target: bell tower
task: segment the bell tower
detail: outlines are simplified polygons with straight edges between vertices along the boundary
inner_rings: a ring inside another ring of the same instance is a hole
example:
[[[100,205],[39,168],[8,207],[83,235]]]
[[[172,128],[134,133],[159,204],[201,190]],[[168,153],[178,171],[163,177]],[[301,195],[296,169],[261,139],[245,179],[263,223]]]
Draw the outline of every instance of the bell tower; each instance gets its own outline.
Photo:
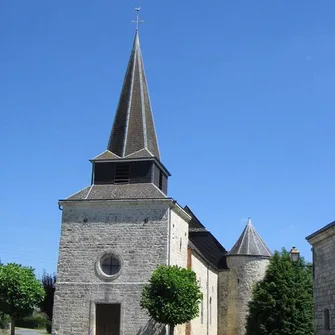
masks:
[[[93,164],[92,181],[92,185],[105,185],[146,184],[151,183],[166,195],[167,193],[167,181],[170,174],[160,160],[160,155],[148,90],[140,44],[138,31],[136,31],[133,46],[127,68],[114,122],[108,143],[107,150],[91,160]]]

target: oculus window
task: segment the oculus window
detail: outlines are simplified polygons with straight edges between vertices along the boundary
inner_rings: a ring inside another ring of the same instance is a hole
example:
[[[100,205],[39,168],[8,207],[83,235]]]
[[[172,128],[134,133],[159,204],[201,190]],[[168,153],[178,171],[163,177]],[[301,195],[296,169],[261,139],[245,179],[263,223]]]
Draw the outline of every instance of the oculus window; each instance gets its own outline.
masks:
[[[104,279],[114,279],[120,275],[121,271],[121,258],[113,253],[105,253],[99,257],[97,261],[96,268],[99,276],[103,278]]]

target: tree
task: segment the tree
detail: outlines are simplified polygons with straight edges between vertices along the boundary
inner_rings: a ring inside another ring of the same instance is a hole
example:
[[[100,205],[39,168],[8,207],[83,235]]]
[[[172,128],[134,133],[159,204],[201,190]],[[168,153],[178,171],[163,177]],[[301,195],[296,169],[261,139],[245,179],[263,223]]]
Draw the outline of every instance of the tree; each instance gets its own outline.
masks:
[[[140,304],[142,309],[145,309],[150,316],[157,322],[170,326],[170,335],[173,335],[175,326],[179,324],[182,324],[190,321],[199,315],[199,304],[203,298],[194,271],[176,266],[165,266],[161,265],[153,273],[148,283],[143,289]]]
[[[261,282],[257,283],[254,289],[252,301],[249,304],[249,314],[247,318],[246,335],[313,335],[313,302],[312,291],[313,285],[312,270],[302,257],[297,263],[293,263],[290,259],[289,253],[284,249],[280,252],[276,251],[270,262],[264,278]]]
[[[5,329],[9,323],[8,316],[5,314],[0,310],[0,329]],[[1,260],[0,258],[0,268],[3,264]]]
[[[25,267],[21,265],[13,263],[9,263],[6,265],[0,265],[0,310],[5,314],[9,315],[11,319],[11,335],[15,335],[15,319],[27,316],[31,314],[35,306],[41,302],[44,297],[44,290],[42,284],[35,278],[34,271],[31,267]]]
[[[51,327],[53,315],[53,310],[54,298],[56,279],[56,275],[54,274],[49,274],[45,272],[44,271],[42,278],[42,284],[44,288],[45,292],[45,294],[44,298],[40,304],[39,305],[40,308],[42,312],[43,312],[48,316],[49,322],[47,325],[47,330],[50,334],[51,332]]]

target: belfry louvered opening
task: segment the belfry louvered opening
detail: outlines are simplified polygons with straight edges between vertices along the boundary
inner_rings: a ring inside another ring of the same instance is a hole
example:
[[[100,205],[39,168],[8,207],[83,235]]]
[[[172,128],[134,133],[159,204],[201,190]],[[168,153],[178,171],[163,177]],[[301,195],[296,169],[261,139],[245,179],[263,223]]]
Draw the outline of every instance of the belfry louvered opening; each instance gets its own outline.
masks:
[[[119,161],[107,162],[109,161],[101,162],[93,162],[93,168],[92,183],[97,185],[112,184],[128,184],[151,183],[157,186],[162,192],[167,193],[167,185],[168,175],[152,160],[145,160],[141,161],[129,161],[125,162]]]
[[[163,188],[163,175],[162,171],[160,171],[159,178],[159,189],[162,190]]]
[[[128,163],[120,163],[115,165],[115,176],[114,183],[117,184],[125,184],[130,182],[130,164]]]

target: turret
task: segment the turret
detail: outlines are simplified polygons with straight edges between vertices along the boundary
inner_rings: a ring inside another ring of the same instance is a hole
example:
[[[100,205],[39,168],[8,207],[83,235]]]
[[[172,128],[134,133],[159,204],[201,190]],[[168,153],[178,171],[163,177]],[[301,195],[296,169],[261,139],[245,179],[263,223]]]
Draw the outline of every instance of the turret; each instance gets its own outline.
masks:
[[[229,270],[228,288],[227,325],[227,329],[223,335],[245,335],[246,318],[248,313],[248,303],[252,297],[252,290],[255,283],[263,279],[271,256],[273,255],[253,226],[250,217],[246,226],[241,235],[226,257]]]

